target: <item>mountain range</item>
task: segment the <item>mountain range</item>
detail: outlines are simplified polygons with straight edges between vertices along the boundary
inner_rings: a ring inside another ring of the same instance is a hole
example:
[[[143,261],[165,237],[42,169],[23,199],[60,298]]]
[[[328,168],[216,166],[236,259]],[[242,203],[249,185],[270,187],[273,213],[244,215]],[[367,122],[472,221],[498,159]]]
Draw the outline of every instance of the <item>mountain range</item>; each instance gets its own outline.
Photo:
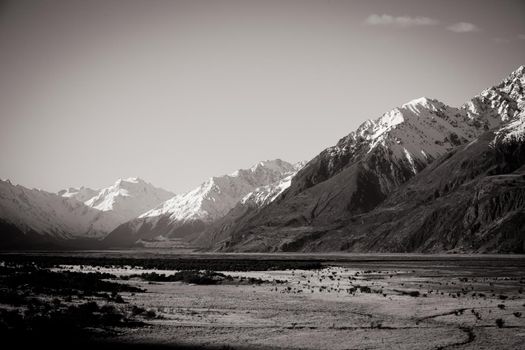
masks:
[[[525,67],[521,66],[496,86],[486,89],[460,107],[452,107],[434,99],[418,98],[393,109],[374,120],[369,120],[309,161],[293,164],[278,160],[259,162],[250,168],[211,178],[187,193],[175,194],[155,187],[138,178],[121,179],[106,189],[72,188],[55,193],[29,189],[4,181],[0,182],[0,242],[6,247],[44,246],[48,243],[85,246],[89,242],[99,247],[127,247],[158,241],[181,240],[192,246],[218,251],[280,251],[423,252],[525,252]]]
[[[266,206],[246,213],[233,224],[226,223],[227,228],[217,228],[211,236],[210,248],[229,251],[286,251],[425,252],[462,251],[477,252],[522,251],[525,233],[522,172],[525,161],[523,154],[525,103],[523,86],[525,70],[523,65],[498,85],[485,90],[459,108],[449,107],[438,101],[423,98],[412,101],[386,113],[376,120],[368,121],[306,164],[292,180],[290,187],[276,200]]]
[[[211,178],[193,190],[183,194],[178,195],[152,185],[139,178],[118,179],[113,185],[96,191],[87,187],[63,189],[56,194],[36,189],[29,189],[19,185],[14,185],[9,181],[0,181],[0,229],[3,233],[0,237],[0,242],[5,248],[57,247],[102,248],[116,246],[131,246],[146,240],[154,240],[185,237],[198,234],[210,223],[227,214],[229,210],[246,196],[257,193],[263,193],[268,196],[275,192],[274,187],[283,190],[282,179],[289,179],[298,170],[297,166],[278,159],[260,162],[248,169],[241,169],[227,175]]]
[[[273,188],[283,188],[282,181],[295,173],[300,165],[294,165],[278,159],[276,160],[260,162],[248,169],[238,170],[231,174],[218,177],[212,177],[193,190],[183,194],[175,196],[156,207],[144,213],[135,219],[127,222],[117,228],[107,236],[105,240],[113,245],[131,245],[140,240],[149,240],[161,237],[170,238],[182,238],[190,240],[195,236],[201,233],[215,221],[223,217],[237,204],[244,198],[274,191]]]

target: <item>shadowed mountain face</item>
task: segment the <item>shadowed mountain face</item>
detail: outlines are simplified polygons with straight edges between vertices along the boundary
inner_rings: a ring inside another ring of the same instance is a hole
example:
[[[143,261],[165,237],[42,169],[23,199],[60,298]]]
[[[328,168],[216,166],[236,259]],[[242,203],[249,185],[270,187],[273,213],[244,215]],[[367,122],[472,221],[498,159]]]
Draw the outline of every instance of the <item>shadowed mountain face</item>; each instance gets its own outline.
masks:
[[[259,226],[252,231],[239,232],[232,235],[222,249],[227,250],[254,251],[334,251],[369,252],[437,252],[450,251],[473,252],[508,252],[525,253],[525,145],[524,141],[495,142],[494,132],[487,132],[475,141],[443,156],[412,179],[390,194],[386,200],[369,212],[339,218],[338,222],[317,225]]]
[[[440,251],[456,249],[470,251],[522,251],[523,221],[521,192],[524,187],[519,170],[524,163],[522,155],[524,103],[524,67],[520,67],[499,85],[484,91],[459,109],[446,106],[439,102],[423,98],[412,101],[387,113],[377,120],[366,122],[332,147],[325,150],[307,164],[292,180],[291,186],[276,200],[265,207],[242,211],[234,218],[209,232],[210,246],[227,251],[329,251],[338,250],[361,251]],[[471,207],[472,198],[466,196],[470,191],[478,191],[478,203]],[[471,187],[463,192],[467,182]],[[443,162],[450,157],[457,160]],[[456,177],[449,176],[459,170]],[[489,214],[490,210],[495,210],[497,214]],[[498,234],[508,238],[495,238]]]

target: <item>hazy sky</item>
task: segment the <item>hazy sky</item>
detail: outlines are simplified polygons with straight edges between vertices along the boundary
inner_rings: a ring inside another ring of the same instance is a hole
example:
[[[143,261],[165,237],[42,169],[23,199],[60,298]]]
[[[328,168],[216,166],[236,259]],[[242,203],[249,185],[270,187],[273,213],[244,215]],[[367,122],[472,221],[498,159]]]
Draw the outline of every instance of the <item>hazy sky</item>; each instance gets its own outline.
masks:
[[[55,191],[70,186],[106,187],[120,177],[139,176],[154,184],[176,192],[187,191],[213,175],[219,175],[252,165],[260,160],[279,158],[293,162],[311,158],[368,119],[376,118],[390,109],[420,96],[427,96],[457,106],[482,90],[498,82],[525,61],[525,0],[459,1],[332,1],[219,1],[87,0],[35,1],[14,0],[0,3],[0,177],[27,186]]]

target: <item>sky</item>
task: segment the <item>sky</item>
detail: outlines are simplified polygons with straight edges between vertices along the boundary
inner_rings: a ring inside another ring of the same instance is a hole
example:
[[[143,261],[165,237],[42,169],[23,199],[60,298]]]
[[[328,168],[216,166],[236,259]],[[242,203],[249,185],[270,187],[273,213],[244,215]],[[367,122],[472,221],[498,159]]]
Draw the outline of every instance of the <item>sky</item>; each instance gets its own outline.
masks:
[[[249,1],[64,0],[0,1],[0,177],[27,187],[56,191],[68,187],[106,188],[118,178],[135,176],[176,193],[188,191],[210,177],[249,167],[259,161],[278,158],[292,162],[310,159],[356,128],[367,119],[375,119],[391,109],[415,98],[427,96],[457,107],[484,89],[496,84],[525,62],[525,0],[463,1],[388,0],[346,1],[329,0],[309,1]]]

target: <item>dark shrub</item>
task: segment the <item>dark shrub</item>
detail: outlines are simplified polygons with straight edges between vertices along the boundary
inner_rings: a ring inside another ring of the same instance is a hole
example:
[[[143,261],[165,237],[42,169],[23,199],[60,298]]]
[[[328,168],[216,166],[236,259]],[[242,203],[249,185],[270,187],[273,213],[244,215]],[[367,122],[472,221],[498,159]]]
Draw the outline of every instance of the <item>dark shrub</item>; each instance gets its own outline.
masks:
[[[156,310],[150,309],[148,309],[145,314],[146,317],[149,318],[155,318],[157,315],[155,311]]]
[[[103,279],[115,278],[114,275],[103,273],[87,273],[64,271],[66,272],[53,272],[45,270],[39,270],[29,273],[21,273],[9,276],[3,282],[11,288],[15,289],[24,285],[29,285],[35,293],[44,293],[53,292],[54,294],[67,295],[78,294],[81,292],[85,295],[92,295],[98,292],[128,291],[133,292],[142,291],[141,289],[131,286],[123,284],[106,281]]]
[[[366,286],[359,286],[360,292],[363,293],[371,293],[372,291],[370,287]]]

